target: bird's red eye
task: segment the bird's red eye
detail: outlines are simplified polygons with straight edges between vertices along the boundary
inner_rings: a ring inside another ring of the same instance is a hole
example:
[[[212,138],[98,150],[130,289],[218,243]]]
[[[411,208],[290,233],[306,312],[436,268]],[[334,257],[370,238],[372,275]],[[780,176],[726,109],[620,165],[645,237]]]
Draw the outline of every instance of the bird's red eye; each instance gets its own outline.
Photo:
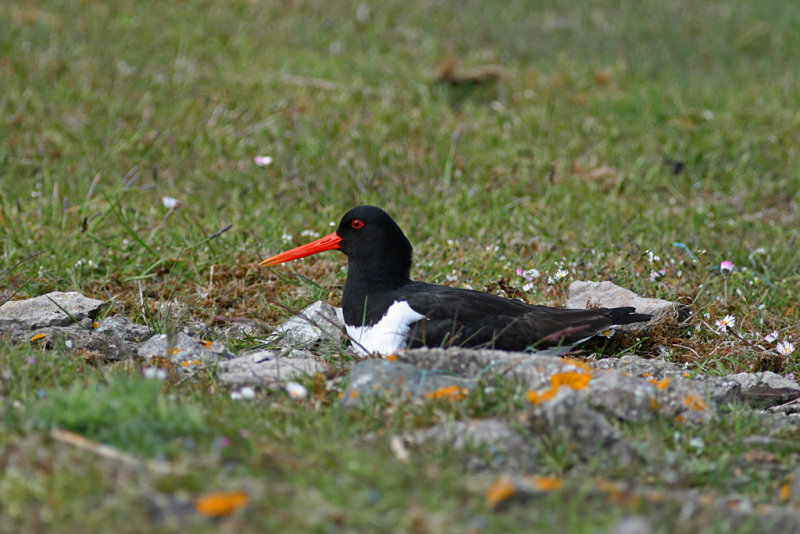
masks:
[[[353,229],[359,229],[363,227],[364,226],[364,222],[359,219],[353,219],[350,224]]]

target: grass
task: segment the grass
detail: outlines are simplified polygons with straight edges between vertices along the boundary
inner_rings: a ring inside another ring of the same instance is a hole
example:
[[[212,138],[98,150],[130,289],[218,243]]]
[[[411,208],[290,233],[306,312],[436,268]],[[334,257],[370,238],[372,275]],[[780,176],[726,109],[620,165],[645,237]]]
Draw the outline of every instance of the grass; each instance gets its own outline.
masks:
[[[211,2],[118,2],[2,4],[0,42],[0,273],[0,301],[17,289],[23,296],[70,289],[113,301],[112,310],[165,331],[177,318],[253,317],[275,324],[295,309],[318,299],[338,302],[346,260],[332,253],[271,270],[258,269],[257,260],[326,232],[348,208],[360,203],[379,204],[395,216],[415,246],[415,277],[493,291],[524,286],[516,267],[543,272],[525,295],[532,302],[561,305],[572,279],[610,279],[643,295],[691,303],[698,327],[642,345],[646,352],[663,343],[669,358],[705,373],[723,374],[756,368],[800,375],[799,353],[777,358],[762,337],[776,329],[782,339],[800,340],[800,249],[797,245],[800,79],[790,51],[800,47],[800,8],[785,2],[742,3],[665,1],[647,3],[541,1],[407,3]],[[174,512],[161,524],[147,495],[162,494],[179,501],[220,489],[246,488],[253,497],[244,514],[231,518],[252,529],[328,530],[495,531],[523,526],[587,532],[601,530],[632,511],[659,515],[656,511],[596,500],[581,472],[556,450],[547,474],[564,476],[576,493],[556,492],[525,506],[492,511],[483,502],[484,485],[453,450],[435,448],[403,465],[389,451],[391,434],[463,417],[513,416],[524,403],[513,383],[501,387],[496,398],[451,404],[384,404],[344,412],[316,382],[304,404],[264,391],[254,403],[232,402],[211,376],[193,383],[154,385],[129,368],[97,366],[73,353],[2,344],[0,348],[0,511],[11,530],[174,529],[182,520],[211,531],[213,524]],[[654,464],[677,472],[676,487],[739,492],[773,504],[797,453],[782,441],[764,448],[776,460],[744,462],[744,436],[767,432],[744,411],[736,410],[705,428],[684,428],[665,421],[622,431],[656,450]],[[47,437],[51,425],[72,429],[145,458],[164,458],[176,473],[165,476],[77,452]],[[438,65],[457,57],[459,70],[498,64],[505,76],[498,82],[457,87],[435,82]],[[688,525],[667,514],[656,530],[724,530],[720,515]],[[659,481],[659,472],[616,472],[598,462],[582,468],[589,476]],[[737,333],[766,352],[714,330],[714,320],[735,315]],[[182,315],[164,315],[163,303],[184,304]],[[545,279],[563,267],[570,275],[553,286]],[[690,434],[707,444],[701,453],[687,445]],[[253,164],[257,154],[275,158],[266,169]],[[722,259],[738,266],[729,276],[718,271]],[[165,195],[180,201],[174,210],[163,205]]]

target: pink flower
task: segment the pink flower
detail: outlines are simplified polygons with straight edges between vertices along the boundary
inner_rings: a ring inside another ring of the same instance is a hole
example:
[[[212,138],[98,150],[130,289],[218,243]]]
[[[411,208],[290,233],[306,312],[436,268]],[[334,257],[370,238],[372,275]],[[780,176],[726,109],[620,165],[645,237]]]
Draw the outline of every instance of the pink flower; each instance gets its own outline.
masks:
[[[650,282],[655,282],[659,280],[664,277],[666,273],[666,269],[661,269],[656,271],[652,271],[649,278]]]
[[[721,262],[719,267],[721,273],[726,274],[733,271],[734,269],[734,264],[730,261],[726,260]]]
[[[273,158],[269,156],[255,156],[254,159],[255,164],[260,167],[266,167],[270,165],[273,161]]]
[[[766,342],[771,343],[777,340],[779,336],[778,330],[774,330],[765,336],[764,339]]]

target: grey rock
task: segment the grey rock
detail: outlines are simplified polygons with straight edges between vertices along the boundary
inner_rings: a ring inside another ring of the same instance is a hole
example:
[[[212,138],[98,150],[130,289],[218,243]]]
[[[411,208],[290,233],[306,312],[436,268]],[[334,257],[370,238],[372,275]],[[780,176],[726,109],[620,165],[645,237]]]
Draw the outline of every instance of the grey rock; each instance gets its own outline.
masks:
[[[481,349],[452,348],[425,348],[404,350],[397,353],[398,361],[431,370],[449,373],[471,379],[494,378],[511,378],[524,381],[531,387],[538,386],[552,374],[567,367],[575,369],[562,358],[551,356],[539,356],[528,353]]]
[[[139,347],[137,351],[137,356],[151,362],[160,358],[167,358],[175,365],[178,370],[187,372],[195,370],[198,366],[212,366],[225,359],[230,359],[235,356],[224,348],[213,350],[198,339],[181,332],[176,332],[170,346],[167,334],[159,334],[153,336]]]
[[[618,419],[626,421],[638,421],[651,416],[656,412],[655,407],[657,389],[653,384],[634,376],[627,376],[621,373],[613,371],[598,372],[589,384],[587,396],[590,406]]]
[[[789,485],[789,500],[792,504],[796,505],[800,505],[800,465],[793,470],[791,477],[791,481]]]
[[[47,327],[66,326],[79,322],[88,327],[105,302],[99,300],[88,298],[77,292],[52,292],[41,296],[24,300],[10,301],[0,306],[0,331],[7,331],[12,329],[33,330]]]
[[[622,519],[608,531],[611,534],[652,534],[653,528],[651,524],[644,518],[640,516],[627,516]]]
[[[631,306],[635,308],[637,312],[650,314],[654,316],[649,323],[638,323],[621,327],[626,330],[640,330],[646,328],[648,324],[657,324],[667,322],[679,323],[684,321],[691,315],[691,309],[687,306],[681,304],[660,299],[639,297],[636,293],[607,281],[596,282],[586,281],[575,281],[570,284],[568,292],[569,296],[565,307],[570,308],[613,307]]]
[[[97,328],[92,331],[96,334],[106,336],[110,338],[118,337],[126,343],[134,344],[141,343],[150,338],[153,334],[152,330],[147,326],[134,323],[127,317],[120,315],[115,315],[99,321]]]
[[[531,405],[528,411],[528,422],[527,427],[533,435],[544,436],[560,439],[574,448],[581,458],[588,459],[601,450],[609,448],[617,444],[622,438],[620,431],[615,427],[601,414],[589,406],[584,398],[571,388],[561,388],[553,398],[538,405]]]
[[[632,355],[628,355],[620,358],[608,358],[595,361],[590,364],[594,369],[615,369],[640,376],[649,373],[654,379],[661,379],[678,375],[689,374],[687,369],[673,363],[657,359],[647,359]]]
[[[592,363],[592,367],[598,370],[613,369],[632,375],[642,376],[647,375],[654,380],[659,381],[666,378],[675,379],[670,384],[670,388],[679,383],[695,385],[684,387],[696,391],[683,391],[687,394],[697,394],[704,398],[708,397],[716,405],[739,401],[743,402],[755,408],[763,408],[791,401],[800,397],[800,387],[794,381],[771,372],[741,373],[732,375],[718,376],[691,373],[681,366],[655,359],[645,359],[635,356],[626,356],[621,358],[604,359]]]
[[[724,380],[738,384],[740,390],[737,394],[741,400],[755,407],[764,407],[783,403],[800,398],[800,386],[794,381],[769,371],[751,373],[742,373],[726,376]]]
[[[268,338],[269,342],[284,346],[296,348],[309,348],[321,342],[340,344],[344,338],[343,328],[344,324],[341,309],[332,306],[322,301],[317,301],[307,307],[296,316],[289,319],[276,328],[273,334]]]
[[[275,389],[287,381],[296,379],[306,375],[329,372],[329,365],[315,359],[310,352],[298,350],[289,358],[278,357],[274,351],[265,350],[251,353],[221,363],[219,370],[219,380],[223,384],[235,387],[248,386],[258,386]]]
[[[484,454],[470,456],[469,461],[473,468],[497,467],[510,468],[521,471],[528,471],[534,468],[540,457],[540,451],[533,441],[511,426],[508,422],[492,419],[481,420],[455,421],[441,424],[404,435],[403,439],[407,444],[419,446],[430,443],[449,445],[457,450],[466,450],[471,453],[477,448]]]
[[[475,387],[475,382],[438,371],[422,369],[410,364],[386,360],[365,360],[356,364],[351,371],[349,377],[349,384],[343,393],[342,400],[344,405],[351,406],[357,405],[364,400],[375,396],[400,397],[419,397],[449,386],[455,386],[469,390]]]
[[[128,358],[135,355],[138,344],[150,337],[152,333],[148,327],[132,323],[129,319],[121,316],[113,316],[100,321],[97,328],[74,324],[60,326],[39,328],[31,331],[18,329],[12,330],[11,339],[18,343],[30,343],[32,339],[38,339],[34,343],[47,348],[61,348],[73,351],[83,350],[99,353],[96,357],[104,361],[114,361]]]

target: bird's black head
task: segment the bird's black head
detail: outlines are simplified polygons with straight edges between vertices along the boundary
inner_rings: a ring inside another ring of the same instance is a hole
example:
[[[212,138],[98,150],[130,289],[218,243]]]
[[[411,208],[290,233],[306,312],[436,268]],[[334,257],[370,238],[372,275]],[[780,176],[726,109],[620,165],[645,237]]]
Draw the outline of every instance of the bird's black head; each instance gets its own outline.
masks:
[[[336,232],[325,236],[314,241],[271,257],[261,262],[261,266],[271,266],[301,258],[324,251],[339,249],[349,257],[348,280],[353,279],[367,285],[379,284],[385,287],[391,287],[408,281],[412,255],[412,247],[400,228],[388,214],[379,208],[372,206],[360,206],[350,210],[342,219]]]
[[[389,271],[393,276],[402,276],[407,280],[411,265],[412,246],[396,222],[382,209],[372,206],[358,206],[347,212],[341,220],[335,233],[342,239],[338,246],[347,255],[350,261],[350,269],[356,268],[372,270],[379,269],[383,272]]]

